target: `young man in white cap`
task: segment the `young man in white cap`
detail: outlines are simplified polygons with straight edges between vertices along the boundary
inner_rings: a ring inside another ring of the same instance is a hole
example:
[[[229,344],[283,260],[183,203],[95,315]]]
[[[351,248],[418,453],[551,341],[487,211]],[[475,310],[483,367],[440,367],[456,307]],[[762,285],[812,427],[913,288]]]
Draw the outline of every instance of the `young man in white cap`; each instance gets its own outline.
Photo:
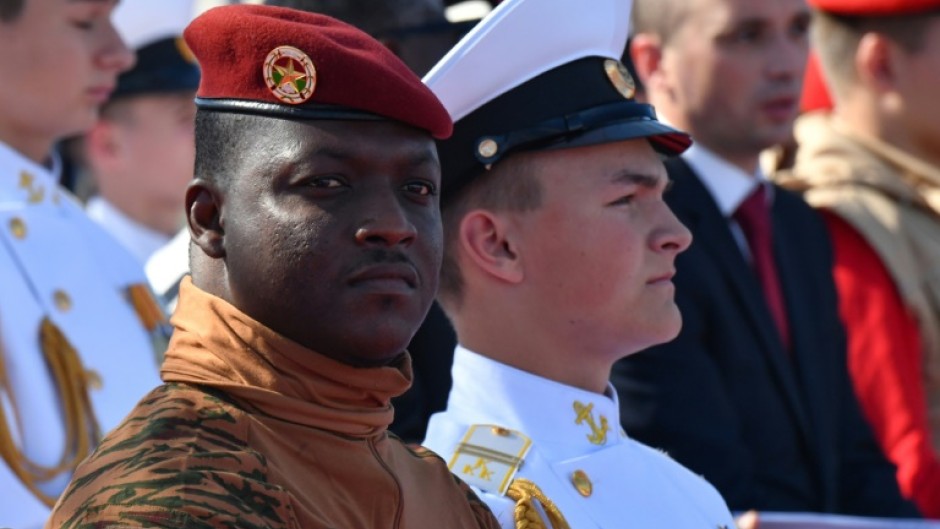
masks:
[[[149,0],[124,0],[115,11],[115,26],[136,53],[137,61],[134,67],[120,76],[114,93],[102,109],[102,116],[81,141],[83,158],[97,187],[97,194],[87,202],[87,213],[130,251],[143,266],[153,252],[167,244],[184,223],[182,204],[185,187],[193,177],[195,94],[199,81],[199,70],[194,58],[182,39],[182,32],[193,16],[193,0],[176,0],[156,2]]]
[[[425,81],[442,100],[456,123],[453,137],[437,143],[442,165],[445,254],[439,298],[458,334],[448,409],[431,419],[425,444],[447,460],[453,473],[477,488],[506,529],[539,517],[546,527],[732,527],[734,522],[720,495],[706,482],[664,455],[632,440],[620,431],[617,396],[608,381],[613,362],[646,347],[673,338],[682,323],[673,299],[674,258],[691,244],[691,236],[662,200],[668,181],[660,156],[676,156],[691,144],[688,136],[657,121],[652,107],[633,101],[633,81],[619,60],[626,41],[631,3],[620,0],[595,1],[589,10],[576,0],[510,0],[501,4],[429,73]],[[537,30],[553,36],[538,46],[519,46],[519,37]]]
[[[101,432],[115,426],[148,386],[158,381],[154,343],[162,338],[163,315],[151,296],[139,264],[82,211],[81,205],[57,184],[56,165],[50,153],[56,140],[87,130],[96,120],[98,109],[114,89],[118,74],[132,66],[134,58],[109,22],[115,2],[108,0],[10,0],[0,3],[0,147],[0,492],[0,526],[21,529],[40,527],[77,465],[95,444]]]

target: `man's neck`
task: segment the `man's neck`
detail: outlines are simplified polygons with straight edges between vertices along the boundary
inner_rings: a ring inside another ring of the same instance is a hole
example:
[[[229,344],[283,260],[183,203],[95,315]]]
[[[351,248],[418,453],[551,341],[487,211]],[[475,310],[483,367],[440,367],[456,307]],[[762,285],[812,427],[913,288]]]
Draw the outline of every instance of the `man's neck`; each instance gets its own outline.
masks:
[[[518,322],[503,326],[473,324],[454,317],[453,321],[457,334],[459,343],[468,349],[499,362],[540,377],[595,393],[605,393],[614,361],[605,361],[586,351],[586,344],[582,343],[577,346],[568,347],[536,326],[528,328]]]
[[[703,145],[709,150],[719,157],[747,174],[752,175],[756,174],[759,164],[760,153],[749,153],[731,152],[727,149],[723,149],[712,146]]]
[[[55,141],[52,139],[41,137],[35,135],[21,134],[14,130],[8,130],[0,124],[0,140],[8,146],[30,160],[40,165],[47,167],[51,167],[50,157]]]

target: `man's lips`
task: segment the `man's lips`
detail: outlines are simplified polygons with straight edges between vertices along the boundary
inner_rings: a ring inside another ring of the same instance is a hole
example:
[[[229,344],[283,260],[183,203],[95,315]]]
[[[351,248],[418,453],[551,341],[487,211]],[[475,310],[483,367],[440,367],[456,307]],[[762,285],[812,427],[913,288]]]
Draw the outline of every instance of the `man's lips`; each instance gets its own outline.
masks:
[[[654,284],[671,283],[672,278],[675,276],[675,271],[671,269],[671,271],[664,273],[649,280],[647,284]]]
[[[418,286],[418,276],[414,267],[407,263],[380,263],[363,267],[356,271],[348,280],[348,284],[352,286],[367,286],[382,289],[400,290],[404,288],[411,290]]]
[[[99,104],[107,102],[115,88],[114,85],[100,85],[102,86],[91,87],[86,92],[92,100]]]
[[[780,121],[792,119],[796,115],[798,108],[798,98],[794,96],[781,96],[767,99],[763,102],[761,106],[762,111],[774,120]]]

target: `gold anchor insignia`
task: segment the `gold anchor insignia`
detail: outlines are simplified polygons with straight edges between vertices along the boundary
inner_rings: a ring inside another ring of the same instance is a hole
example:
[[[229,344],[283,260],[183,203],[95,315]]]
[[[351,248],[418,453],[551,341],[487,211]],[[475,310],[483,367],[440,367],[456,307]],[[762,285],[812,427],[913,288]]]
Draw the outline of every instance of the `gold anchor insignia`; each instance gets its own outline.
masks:
[[[587,438],[592,444],[599,445],[606,444],[607,438],[607,432],[610,430],[607,418],[601,414],[600,419],[600,425],[597,424],[593,415],[593,403],[586,405],[576,400],[573,406],[576,416],[576,424],[582,424],[586,421],[592,432]]]
[[[27,199],[29,203],[37,203],[42,202],[44,195],[44,187],[34,187],[34,176],[30,173],[26,171],[21,171],[19,183],[19,187],[27,191],[28,195]]]
[[[463,469],[463,473],[467,475],[476,476],[475,471],[479,470],[479,478],[490,481],[492,476],[492,473],[487,466],[485,458],[479,457],[474,465],[466,464]]]

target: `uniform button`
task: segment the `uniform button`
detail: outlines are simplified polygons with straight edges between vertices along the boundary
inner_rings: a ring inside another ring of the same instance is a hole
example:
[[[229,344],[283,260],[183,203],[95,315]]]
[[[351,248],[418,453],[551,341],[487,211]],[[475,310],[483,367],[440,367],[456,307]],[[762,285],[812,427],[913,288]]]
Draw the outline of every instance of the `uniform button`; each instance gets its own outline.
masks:
[[[593,490],[593,486],[591,481],[587,474],[582,470],[577,470],[572,473],[571,478],[572,483],[578,492],[584,497],[591,497]]]
[[[492,429],[493,434],[497,435],[498,436],[505,437],[509,436],[511,432],[507,429],[502,427],[494,426]]]
[[[485,158],[489,158],[497,154],[498,150],[498,144],[494,140],[490,139],[485,139],[479,144],[478,148],[478,152],[481,156]]]
[[[72,301],[69,295],[65,291],[61,290],[56,290],[53,295],[54,302],[57,308],[62,312],[68,312],[72,307]]]
[[[24,239],[26,235],[26,227],[25,223],[20,217],[15,217],[10,220],[9,227],[11,232],[15,238],[20,239]]]

